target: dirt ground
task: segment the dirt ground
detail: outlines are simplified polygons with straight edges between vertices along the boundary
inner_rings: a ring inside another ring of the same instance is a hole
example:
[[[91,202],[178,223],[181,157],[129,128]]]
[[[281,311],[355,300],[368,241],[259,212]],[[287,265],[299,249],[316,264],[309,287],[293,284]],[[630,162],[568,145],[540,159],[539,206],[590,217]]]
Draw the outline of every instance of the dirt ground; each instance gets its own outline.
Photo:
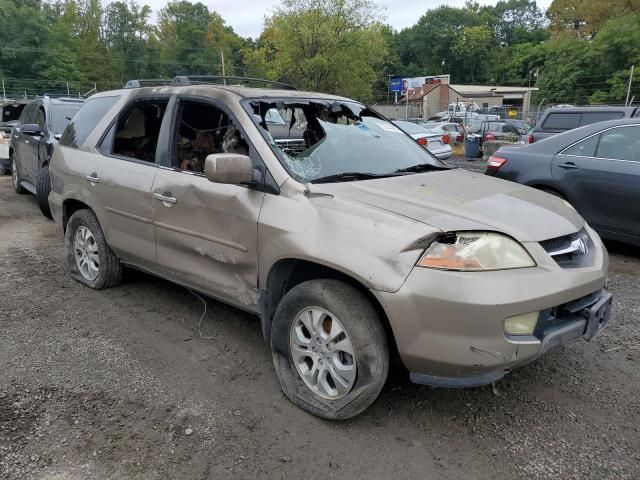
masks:
[[[336,423],[316,419],[293,406],[281,394],[257,318],[209,299],[204,303],[185,289],[138,272],[127,272],[125,284],[107,291],[92,291],[71,280],[64,269],[62,232],[40,214],[33,196],[15,194],[7,177],[0,177],[0,478],[101,479],[347,478],[352,479],[541,479],[545,478],[640,479],[640,252],[612,244],[611,288],[617,298],[609,328],[591,343],[579,342],[552,352],[538,362],[508,375],[495,395],[490,387],[462,390],[426,388],[395,377],[368,411],[351,421]]]

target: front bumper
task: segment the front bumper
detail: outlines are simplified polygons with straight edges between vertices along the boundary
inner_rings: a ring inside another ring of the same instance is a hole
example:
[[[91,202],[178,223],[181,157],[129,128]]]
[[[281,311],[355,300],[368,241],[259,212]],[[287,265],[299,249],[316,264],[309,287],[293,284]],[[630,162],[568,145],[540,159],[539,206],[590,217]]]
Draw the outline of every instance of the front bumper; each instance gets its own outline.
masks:
[[[610,303],[610,295],[604,290],[609,262],[606,251],[594,233],[598,246],[593,267],[565,269],[558,266],[550,257],[532,268],[487,272],[461,272],[414,268],[402,288],[396,293],[374,292],[388,315],[401,359],[411,374],[412,381],[435,386],[462,387],[482,385],[495,381],[514,368],[527,364],[554,347],[565,344],[582,336],[593,337],[587,331],[589,321],[585,312],[604,299]],[[507,336],[504,332],[504,321],[507,317],[540,311],[537,330],[532,336]],[[605,318],[596,333],[607,323]]]

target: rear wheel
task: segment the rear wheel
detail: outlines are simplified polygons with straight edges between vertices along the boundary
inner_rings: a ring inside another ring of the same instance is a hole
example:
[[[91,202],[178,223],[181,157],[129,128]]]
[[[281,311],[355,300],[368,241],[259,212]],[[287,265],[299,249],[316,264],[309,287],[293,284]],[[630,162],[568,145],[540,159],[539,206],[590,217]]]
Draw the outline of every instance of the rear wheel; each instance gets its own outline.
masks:
[[[362,412],[375,401],[383,387],[387,377],[389,366],[389,354],[386,336],[377,311],[363,293],[347,283],[335,280],[315,280],[302,283],[290,290],[281,301],[276,311],[272,328],[271,344],[274,364],[283,392],[297,406],[319,417],[338,420],[350,418]]]
[[[21,179],[20,175],[15,158],[15,154],[11,154],[11,161],[12,177],[14,189],[18,194],[24,194],[28,192],[21,184]]]
[[[36,189],[36,196],[39,207],[43,215],[51,220],[52,217],[48,199],[49,194],[51,190],[49,170],[48,165],[44,165],[40,171],[37,182]]]
[[[122,264],[106,243],[102,230],[94,213],[86,208],[74,213],[69,220],[65,234],[65,241],[67,265],[72,278],[94,289],[104,289],[119,284],[122,277]]]

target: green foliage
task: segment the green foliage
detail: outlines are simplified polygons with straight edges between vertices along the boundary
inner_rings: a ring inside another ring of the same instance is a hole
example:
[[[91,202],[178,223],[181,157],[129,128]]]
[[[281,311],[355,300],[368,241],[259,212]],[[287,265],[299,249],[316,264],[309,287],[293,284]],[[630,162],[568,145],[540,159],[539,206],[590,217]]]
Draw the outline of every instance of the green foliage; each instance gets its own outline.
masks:
[[[546,15],[533,0],[500,0],[494,5],[481,5],[470,0],[461,8],[442,6],[425,12],[414,25],[398,32],[380,22],[383,17],[374,0],[284,0],[267,20],[258,40],[240,38],[218,13],[210,10],[204,3],[181,0],[171,1],[158,12],[156,24],[150,7],[135,0],[0,0],[0,70],[9,94],[38,93],[85,93],[96,87],[100,90],[118,88],[131,78],[169,78],[178,74],[221,74],[223,54],[226,74],[262,77],[286,81],[300,88],[336,93],[366,101],[387,99],[388,75],[408,77],[449,73],[453,83],[528,85],[539,87],[534,103],[545,99],[546,103],[617,103],[625,101],[630,65],[638,66],[630,93],[640,99],[640,0],[553,0]]]
[[[259,40],[257,49],[247,56],[252,70],[269,78],[283,80],[307,89],[336,93],[362,99],[370,98],[372,85],[377,80],[376,67],[382,64],[386,57],[388,29],[374,21],[378,10],[370,0],[284,0],[282,5],[266,23],[266,28]]]
[[[609,19],[630,15],[640,14],[640,2],[633,0],[553,0],[548,10],[547,15],[551,23],[551,32],[555,35],[564,35],[568,33],[584,38],[593,38]]]
[[[221,74],[221,51],[225,56],[226,74],[234,74],[243,69],[243,50],[248,43],[236,35],[217,13],[209,11],[204,4],[185,1],[172,2],[159,12],[159,21],[157,26],[152,23],[152,12],[149,6],[142,5],[133,0],[121,0],[106,4],[99,0],[57,0],[50,2],[35,0],[0,0],[0,71],[10,94],[37,93],[66,93],[68,84],[70,94],[85,93],[95,86],[101,90],[121,87],[128,79],[169,77],[179,74]]]

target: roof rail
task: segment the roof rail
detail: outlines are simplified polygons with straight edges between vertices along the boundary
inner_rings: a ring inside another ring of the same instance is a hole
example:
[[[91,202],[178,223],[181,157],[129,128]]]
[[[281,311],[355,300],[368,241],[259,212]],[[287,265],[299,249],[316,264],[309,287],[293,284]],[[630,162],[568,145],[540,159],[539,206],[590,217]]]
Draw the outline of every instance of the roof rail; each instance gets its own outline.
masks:
[[[227,81],[236,82],[245,82],[258,83],[288,90],[297,90],[294,86],[286,83],[266,79],[238,76],[218,76],[196,75],[194,76],[176,76],[171,83],[174,86],[185,86],[203,84],[221,84],[226,85]]]
[[[129,88],[136,88],[158,86],[168,86],[172,84],[172,79],[133,79],[135,80],[130,80],[126,82],[124,88],[128,89]]]

